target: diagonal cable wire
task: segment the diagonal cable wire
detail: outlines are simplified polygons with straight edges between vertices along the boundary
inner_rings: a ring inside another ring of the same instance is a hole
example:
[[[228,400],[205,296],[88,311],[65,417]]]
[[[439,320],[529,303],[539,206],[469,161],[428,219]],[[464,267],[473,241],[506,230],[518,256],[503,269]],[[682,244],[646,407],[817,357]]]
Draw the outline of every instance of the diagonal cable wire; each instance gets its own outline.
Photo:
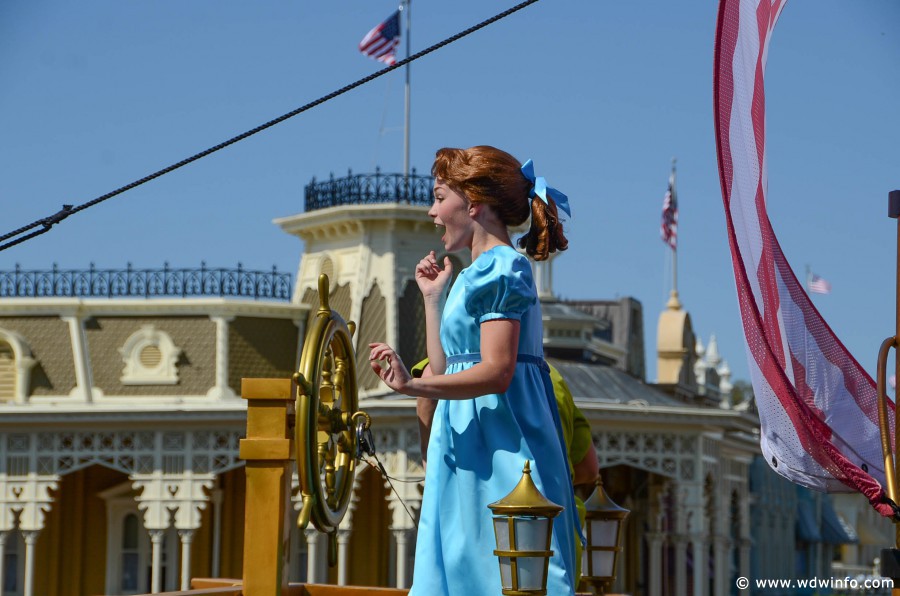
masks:
[[[515,6],[398,62],[283,115],[149,175],[78,206],[64,205],[62,210],[51,216],[43,218],[6,234],[0,236],[1,243],[39,226],[43,228],[26,236],[0,245],[0,251],[25,241],[50,230],[52,226],[72,215],[155,179],[200,159],[247,138],[380,77],[437,50],[522,9],[540,0],[527,0]]]
[[[368,465],[379,470],[388,483],[391,490],[392,490],[410,518],[416,529],[418,529],[418,525],[417,521],[391,481],[392,477],[388,475],[384,466],[373,451],[372,457],[373,456],[377,464],[378,465],[373,465],[371,461],[364,459]]]

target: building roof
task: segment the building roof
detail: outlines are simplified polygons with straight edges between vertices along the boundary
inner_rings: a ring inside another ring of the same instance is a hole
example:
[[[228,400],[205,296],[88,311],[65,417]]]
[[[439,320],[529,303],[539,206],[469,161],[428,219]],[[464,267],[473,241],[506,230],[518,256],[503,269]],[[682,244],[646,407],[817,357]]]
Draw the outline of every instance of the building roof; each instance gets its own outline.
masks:
[[[608,403],[676,407],[685,408],[685,403],[668,395],[614,367],[552,358],[548,358],[548,362],[558,369],[569,386],[575,400]]]
[[[542,314],[544,318],[553,320],[560,319],[568,319],[595,323],[593,324],[609,327],[611,323],[607,320],[601,319],[584,312],[565,303],[553,301],[541,301]]]

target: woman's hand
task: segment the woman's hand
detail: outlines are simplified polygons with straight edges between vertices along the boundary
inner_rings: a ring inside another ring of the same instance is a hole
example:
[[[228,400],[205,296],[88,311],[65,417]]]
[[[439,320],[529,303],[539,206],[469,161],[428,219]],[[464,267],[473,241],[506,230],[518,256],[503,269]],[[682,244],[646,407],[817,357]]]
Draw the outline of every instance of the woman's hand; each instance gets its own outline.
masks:
[[[415,271],[415,278],[419,288],[425,298],[436,298],[441,295],[451,279],[453,267],[449,257],[444,257],[443,270],[439,265],[437,261],[435,252],[432,251],[417,264]]]
[[[408,394],[410,382],[412,378],[399,356],[391,347],[383,343],[371,343],[369,346],[371,350],[370,359],[370,364],[373,370],[382,380],[387,386],[399,393]],[[382,367],[379,361],[387,361],[387,367]]]

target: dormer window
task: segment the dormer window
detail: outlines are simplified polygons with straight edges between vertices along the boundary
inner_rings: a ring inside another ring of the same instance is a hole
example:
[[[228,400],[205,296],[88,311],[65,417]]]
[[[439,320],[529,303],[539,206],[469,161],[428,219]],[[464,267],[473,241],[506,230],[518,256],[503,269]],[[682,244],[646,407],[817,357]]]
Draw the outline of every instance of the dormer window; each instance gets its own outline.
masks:
[[[320,271],[320,275],[322,274],[327,275],[333,288],[336,284],[336,270],[334,262],[329,256],[324,256],[321,262]]]
[[[36,362],[32,355],[31,349],[22,337],[11,331],[0,329],[0,403],[25,403],[28,399],[31,376],[31,371]]]
[[[121,380],[124,385],[151,385],[178,384],[178,378],[177,361],[181,353],[181,349],[176,347],[170,336],[166,333],[157,329],[152,325],[143,325],[140,330],[130,336],[119,351],[124,360],[125,366]]]
[[[0,340],[0,402],[9,402],[14,401],[15,397],[16,381],[16,369],[15,354],[11,346],[8,342]]]

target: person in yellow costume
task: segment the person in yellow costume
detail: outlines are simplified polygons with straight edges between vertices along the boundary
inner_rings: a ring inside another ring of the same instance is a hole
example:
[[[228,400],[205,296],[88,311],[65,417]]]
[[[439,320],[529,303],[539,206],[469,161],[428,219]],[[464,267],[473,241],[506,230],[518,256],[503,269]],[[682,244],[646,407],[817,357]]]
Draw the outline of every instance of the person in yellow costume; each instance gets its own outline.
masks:
[[[599,474],[599,462],[593,444],[589,422],[575,404],[570,390],[564,378],[553,365],[549,365],[551,378],[557,403],[563,435],[566,447],[570,472],[575,490],[575,502],[582,528],[585,521],[585,509],[583,501],[579,494],[582,490],[589,494],[593,490],[594,484]],[[438,402],[433,399],[418,397],[416,405],[423,466],[427,466],[427,453],[432,419]],[[410,372],[413,377],[431,376],[427,358],[413,366]],[[576,534],[575,544],[576,554],[576,587],[581,578],[582,556],[582,545]]]

